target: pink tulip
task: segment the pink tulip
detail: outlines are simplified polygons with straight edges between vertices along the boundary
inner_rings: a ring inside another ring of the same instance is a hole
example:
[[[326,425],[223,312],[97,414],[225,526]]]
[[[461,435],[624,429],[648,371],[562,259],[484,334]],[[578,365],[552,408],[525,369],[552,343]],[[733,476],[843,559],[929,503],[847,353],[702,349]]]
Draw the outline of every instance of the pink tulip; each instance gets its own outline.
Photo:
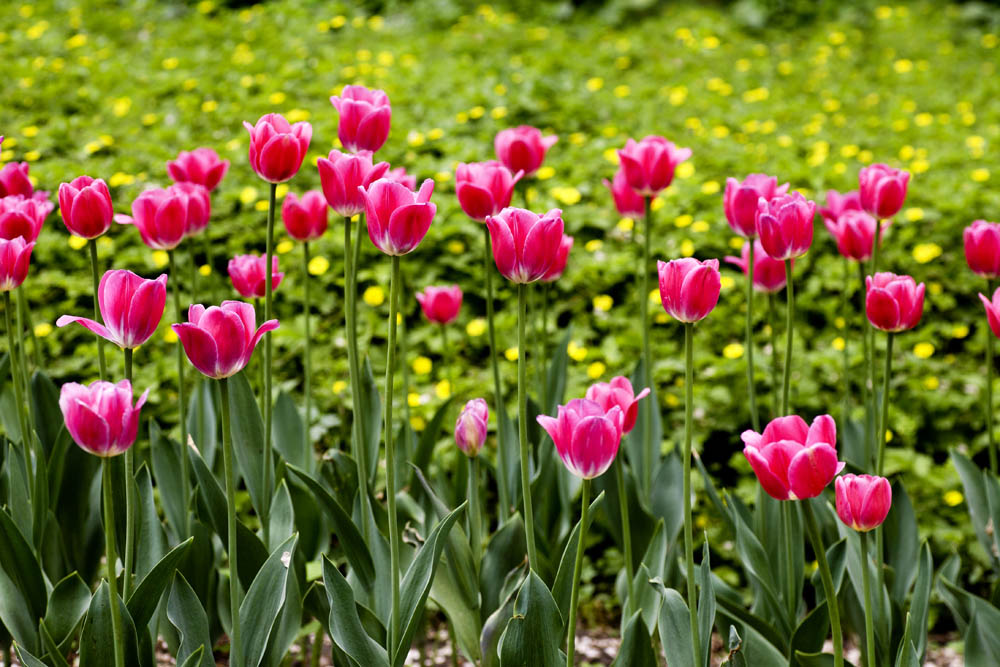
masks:
[[[828,190],[826,194],[826,205],[817,209],[826,222],[835,222],[844,212],[853,210],[863,211],[861,204],[860,195],[857,190],[847,192],[842,194],[835,190]]]
[[[203,186],[192,182],[181,182],[169,186],[167,190],[183,195],[187,204],[187,224],[184,236],[195,236],[201,233],[208,225],[211,214],[211,207],[209,190]]]
[[[921,318],[923,310],[925,287],[923,283],[917,284],[912,277],[885,272],[866,277],[866,311],[869,322],[876,328],[888,332],[898,332],[914,328]]]
[[[635,219],[641,219],[645,214],[645,198],[630,187],[624,171],[621,167],[615,174],[612,181],[603,178],[603,184],[608,188],[612,195],[616,208],[620,215]]]
[[[8,292],[20,286],[26,278],[29,270],[31,254],[36,242],[28,242],[22,237],[17,237],[12,240],[0,239],[0,292]]]
[[[366,188],[385,175],[389,167],[388,162],[381,162],[373,165],[371,152],[363,151],[356,154],[343,153],[333,149],[326,158],[319,158],[317,162],[323,192],[328,204],[335,212],[344,217],[351,217],[365,211],[365,198],[358,188]]]
[[[88,176],[79,176],[69,183],[61,183],[58,192],[58,197],[60,212],[64,222],[71,234],[87,239],[97,238],[108,231],[114,216],[110,193],[106,183],[101,179],[94,179]]]
[[[498,214],[510,204],[515,184],[522,178],[523,172],[519,171],[515,174],[496,160],[477,163],[460,163],[456,169],[456,193],[460,206],[469,217],[478,222],[485,222],[487,217]]]
[[[992,294],[992,301],[980,292],[979,297],[985,307],[988,323],[995,336],[1000,337],[1000,287]]]
[[[532,177],[541,166],[547,152],[558,140],[557,135],[550,135],[544,136],[540,130],[532,126],[522,125],[517,127],[502,130],[495,136],[494,145],[497,159],[513,173],[522,172],[525,177]]]
[[[786,268],[784,262],[774,259],[767,255],[759,239],[754,239],[754,260],[753,287],[760,292],[769,293],[777,292],[784,288],[787,282]],[[745,275],[749,264],[749,257],[750,241],[746,241],[742,247],[741,257],[726,256],[725,261],[739,267]]]
[[[365,198],[367,227],[370,239],[377,248],[388,255],[399,256],[404,255],[414,250],[424,238],[436,213],[436,205],[429,202],[434,188],[434,180],[426,179],[417,193],[400,184],[383,178],[371,184],[367,189],[358,188]]]
[[[207,308],[200,304],[191,305],[189,309],[188,322],[170,325],[177,334],[192,365],[206,376],[215,379],[230,377],[244,368],[249,361],[256,345],[264,334],[279,328],[279,322],[273,319],[265,322],[255,330],[256,313],[252,305],[238,301],[223,301],[221,305]]]
[[[133,349],[145,343],[153,335],[163,315],[166,299],[167,274],[163,274],[154,280],[147,280],[128,270],[109,270],[103,275],[98,288],[98,303],[104,325],[88,318],[63,315],[55,322],[59,328],[72,323],[79,323],[87,329],[124,349]]]
[[[761,435],[749,429],[740,436],[745,445],[744,452],[765,492],[777,500],[793,500],[817,497],[846,464],[837,460],[835,421],[828,415],[815,417],[811,427],[799,416],[778,417],[769,423]]]
[[[285,182],[292,178],[299,170],[310,144],[312,133],[312,126],[306,122],[291,124],[280,114],[273,113],[262,116],[254,126],[244,120],[244,126],[250,134],[249,161],[255,173],[264,180],[273,183]]]
[[[618,151],[622,170],[630,187],[644,197],[653,197],[671,184],[677,165],[691,157],[692,153],[689,148],[679,148],[661,136],[647,136],[638,142],[629,138],[624,148]]]
[[[60,391],[59,403],[67,429],[76,444],[89,453],[104,458],[120,455],[132,446],[137,436],[140,413],[149,393],[148,388],[133,405],[133,387],[127,379],[114,384],[104,381],[97,381],[88,386],[76,383],[63,384]]]
[[[871,165],[861,169],[859,174],[860,198],[863,209],[870,214],[880,220],[892,217],[901,209],[906,196],[908,183],[910,176],[908,172],[892,168],[880,163]]]
[[[188,195],[179,190],[169,188],[148,190],[141,193],[132,204],[133,216],[117,215],[114,220],[120,224],[133,224],[139,231],[143,242],[149,247],[156,250],[171,250],[177,247],[184,238],[188,226],[187,221],[190,203]]]
[[[984,220],[977,220],[964,229],[963,236],[966,260],[971,270],[978,275],[990,279],[1000,278],[1000,223],[988,222]]]
[[[52,212],[54,206],[50,201],[23,197],[19,194],[0,198],[0,238],[11,239],[21,236],[28,242],[36,241],[40,233],[46,217]]]
[[[886,478],[877,476],[848,474],[837,478],[835,482],[836,510],[839,517],[846,525],[859,532],[865,532],[875,529],[883,523],[891,507],[892,497],[891,486]]]
[[[236,256],[228,261],[228,272],[235,290],[244,298],[264,298],[266,294],[265,272],[266,262],[266,256],[248,254]],[[277,289],[285,274],[278,271],[278,256],[272,256],[271,289]]]
[[[441,287],[429,286],[415,295],[426,318],[431,322],[442,324],[449,324],[458,317],[463,298],[462,290],[458,285],[443,286]]]
[[[541,282],[549,283],[557,280],[561,277],[565,270],[569,254],[574,244],[574,237],[564,234],[561,241],[557,254],[552,264],[548,270],[541,278]]]
[[[34,194],[34,188],[29,177],[29,164],[25,162],[16,163],[12,162],[4,165],[0,170],[0,197],[4,197],[14,195],[20,195],[30,199]]]
[[[384,91],[369,89],[363,86],[346,85],[340,96],[333,96],[329,99],[339,113],[338,136],[342,144],[351,152],[366,151],[376,152],[385,144],[389,133],[391,122],[391,108],[389,99]]]
[[[516,283],[531,283],[544,277],[555,261],[562,243],[564,225],[560,209],[553,209],[541,216],[525,209],[515,208],[506,208],[497,215],[488,217],[486,221],[491,237],[494,259],[499,272],[508,279]]]
[[[317,240],[324,234],[328,226],[328,213],[327,202],[322,191],[311,190],[304,193],[301,199],[291,192],[285,197],[282,207],[282,219],[286,230],[289,236],[298,241],[308,242]]]
[[[824,218],[825,226],[836,241],[840,254],[846,258],[865,263],[871,257],[873,249],[873,240],[878,221],[864,211],[850,209],[844,211],[834,220]]]
[[[607,471],[617,455],[623,432],[623,411],[616,405],[606,412],[598,402],[586,399],[572,399],[568,404],[559,406],[557,418],[543,415],[537,416],[537,421],[551,437],[564,464],[571,473],[584,479],[593,479]]]
[[[679,321],[687,323],[697,322],[707,316],[717,304],[721,288],[721,279],[718,259],[711,259],[703,262],[693,258],[682,258],[665,262],[661,261],[657,263],[661,301],[666,312]]]
[[[630,433],[636,424],[637,416],[638,402],[650,393],[650,388],[645,388],[636,396],[631,383],[626,377],[617,376],[608,383],[596,383],[590,386],[584,397],[599,404],[607,414],[612,408],[617,407],[623,412],[623,433]]]
[[[178,154],[177,158],[166,163],[167,171],[171,179],[178,183],[188,182],[200,185],[212,192],[217,187],[229,169],[230,164],[229,160],[222,160],[212,148],[201,147],[191,151],[182,151]]]
[[[411,190],[416,190],[416,176],[407,173],[406,167],[396,167],[388,170],[385,174],[385,178],[403,185]]]
[[[733,231],[744,238],[752,238],[756,236],[756,216],[759,198],[763,198],[767,200],[786,193],[790,185],[784,184],[778,187],[777,178],[758,173],[750,174],[741,182],[734,178],[727,178],[723,201],[724,212],[728,222]]]
[[[488,432],[488,420],[489,412],[487,402],[480,397],[467,402],[456,421],[454,436],[456,444],[461,451],[471,458],[476,457],[486,440]]]
[[[779,195],[770,200],[759,198],[756,219],[756,229],[765,250],[773,259],[784,260],[800,257],[808,251],[813,239],[813,221],[815,214],[815,203],[806,199],[798,192]]]

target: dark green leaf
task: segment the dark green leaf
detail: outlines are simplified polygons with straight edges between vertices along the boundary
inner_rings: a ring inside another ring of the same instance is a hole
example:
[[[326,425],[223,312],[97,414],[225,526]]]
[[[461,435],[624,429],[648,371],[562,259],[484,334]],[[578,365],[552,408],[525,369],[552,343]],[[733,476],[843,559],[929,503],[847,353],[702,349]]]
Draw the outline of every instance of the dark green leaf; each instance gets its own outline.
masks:
[[[89,588],[79,575],[74,572],[57,583],[49,595],[48,603],[44,621],[51,635],[58,645],[62,645],[66,640],[70,639],[82,620],[89,607],[92,595]]]
[[[293,535],[275,549],[258,573],[240,606],[241,636],[241,652],[243,660],[251,667],[259,666],[268,648],[272,629],[285,601],[289,577],[293,577],[290,566],[297,542],[297,535]]]
[[[270,539],[272,543],[268,548],[276,548],[278,544],[288,539],[294,531],[295,518],[290,495],[285,480],[280,480],[270,506]]]
[[[575,559],[580,528],[579,519],[574,526],[563,550],[558,569],[552,588],[552,594],[561,615],[564,619],[568,619],[571,600]],[[603,490],[589,505],[588,514],[592,517],[604,498]]]
[[[330,608],[329,628],[333,642],[360,665],[375,667],[388,667],[389,659],[386,650],[368,635],[362,625],[352,589],[344,577],[329,559],[323,557],[324,582]]]
[[[700,592],[698,604],[698,618],[699,632],[702,645],[702,651],[706,665],[710,665],[712,631],[715,623],[716,603],[716,597],[712,580],[710,557],[710,550],[707,535],[703,544],[703,559],[699,569],[699,582]]]
[[[301,415],[293,400],[286,392],[282,391],[278,396],[273,406],[272,423],[272,436],[275,450],[281,455],[285,462],[290,463],[312,474],[315,470],[316,465],[312,449],[312,442],[307,440],[305,433],[305,426]]]
[[[166,518],[176,534],[180,534],[185,521],[188,494],[181,486],[181,457],[188,448],[181,446],[162,432],[156,422],[151,419],[149,430],[153,475]]]
[[[613,663],[614,667],[658,667],[658,663],[650,641],[650,632],[643,621],[640,613],[636,612],[629,620],[625,628],[617,657]]]
[[[206,464],[210,467],[214,466],[218,443],[218,420],[216,412],[216,402],[217,382],[206,379],[199,379],[190,398],[188,413],[188,431]]]
[[[141,581],[133,591],[127,603],[131,617],[138,627],[144,627],[152,617],[163,593],[171,583],[177,568],[184,560],[195,538],[191,537],[179,544],[166,554]]]
[[[232,413],[231,424],[233,451],[251,498],[252,503],[258,514],[265,515],[273,490],[265,487],[264,465],[274,465],[264,461],[264,424],[258,403],[244,371],[229,378],[229,400]]]
[[[136,474],[137,497],[139,502],[138,522],[136,540],[136,568],[135,575],[137,579],[143,578],[163,556],[166,550],[166,540],[155,502],[150,472],[144,462]]]
[[[563,621],[555,602],[545,584],[533,571],[529,571],[514,604],[514,613],[500,639],[498,650],[501,667],[558,667],[566,661],[561,649]]]
[[[114,647],[115,646],[111,610],[111,599],[107,582],[103,580],[92,599],[81,634],[80,643],[80,667],[108,667],[115,664]],[[131,666],[139,665],[135,629],[127,609],[119,598],[117,602],[122,619],[123,629],[125,636],[125,664]]]
[[[169,621],[177,630],[180,640],[176,655],[177,663],[196,665],[203,667],[216,667],[212,657],[208,618],[196,594],[181,573],[177,573],[174,578],[167,604],[166,614]],[[190,662],[198,651],[202,651],[200,659],[195,662]]]

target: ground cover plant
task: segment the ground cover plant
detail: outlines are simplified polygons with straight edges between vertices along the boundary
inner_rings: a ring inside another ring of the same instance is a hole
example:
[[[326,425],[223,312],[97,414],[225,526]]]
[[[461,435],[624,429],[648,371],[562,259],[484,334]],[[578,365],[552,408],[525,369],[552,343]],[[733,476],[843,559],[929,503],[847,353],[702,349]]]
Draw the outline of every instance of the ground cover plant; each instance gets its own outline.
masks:
[[[441,624],[455,652],[481,665],[574,665],[574,637],[600,626],[620,635],[617,664],[845,665],[843,643],[858,647],[857,665],[922,665],[933,636],[954,641],[969,665],[1000,665],[1000,551],[993,528],[1000,518],[993,402],[994,337],[1000,336],[998,175],[1000,13],[981,4],[852,4],[796,16],[763,3],[653,8],[427,4],[358,7],[281,1],[235,8],[207,0],[196,4],[23,3],[0,15],[8,95],[0,114],[0,273],[6,346],[0,368],[0,660],[27,665],[154,665],[159,640],[179,665],[275,665],[327,656],[335,665],[403,665],[428,628]]]

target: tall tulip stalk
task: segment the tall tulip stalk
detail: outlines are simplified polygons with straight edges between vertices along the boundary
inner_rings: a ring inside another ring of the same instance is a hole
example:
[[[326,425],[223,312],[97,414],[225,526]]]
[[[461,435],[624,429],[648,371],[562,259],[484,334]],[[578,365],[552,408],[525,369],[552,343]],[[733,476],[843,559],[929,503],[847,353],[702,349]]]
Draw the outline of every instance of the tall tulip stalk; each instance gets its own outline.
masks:
[[[481,533],[483,520],[480,499],[480,490],[479,453],[487,438],[489,412],[487,402],[480,397],[467,402],[456,421],[454,435],[456,445],[469,461],[469,478],[468,485],[470,508],[469,516],[470,540],[475,566],[478,572],[480,565],[483,547]]]
[[[979,295],[989,315],[991,310],[995,281],[1000,275],[1000,224],[978,219],[964,230],[963,236],[966,260],[971,270],[986,280],[986,295]],[[995,475],[998,471],[998,459],[993,420],[993,400],[992,389],[994,372],[994,337],[991,330],[985,330],[985,339],[987,375],[985,397],[984,401],[988,436],[989,459],[991,472]],[[993,319],[989,319],[990,329],[993,325]]]

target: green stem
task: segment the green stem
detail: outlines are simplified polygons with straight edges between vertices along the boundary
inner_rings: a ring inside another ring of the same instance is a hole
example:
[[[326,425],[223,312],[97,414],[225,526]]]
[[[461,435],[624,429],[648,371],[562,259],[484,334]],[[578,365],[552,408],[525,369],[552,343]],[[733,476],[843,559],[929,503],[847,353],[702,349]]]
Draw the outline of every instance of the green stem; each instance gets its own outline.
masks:
[[[534,519],[530,483],[531,454],[527,431],[527,406],[526,327],[527,314],[526,305],[527,284],[518,283],[518,359],[517,363],[518,373],[518,421],[521,477],[524,512],[525,530],[529,565],[529,569],[537,568],[539,564],[535,546]]]
[[[749,260],[747,270],[747,280],[746,295],[747,301],[746,324],[747,381],[748,387],[749,407],[753,429],[756,433],[760,431],[759,422],[759,417],[756,405],[756,397],[753,352],[753,337],[752,333],[753,321],[753,306],[754,296],[753,292],[754,258],[755,245],[753,239],[749,240]]]
[[[998,458],[995,439],[993,419],[993,388],[994,362],[994,337],[990,328],[985,326],[984,331],[986,338],[986,359],[987,371],[986,394],[986,419],[988,435],[990,471],[996,476],[998,470]],[[987,277],[987,296],[992,299],[993,291],[993,281]]]
[[[88,243],[90,255],[93,287],[94,309],[94,318],[98,323],[102,322],[99,307],[99,286],[100,280],[98,264],[97,245],[97,239],[91,239]],[[103,338],[96,334],[95,335],[97,339],[99,372],[101,380],[107,380],[107,369],[103,344]]]
[[[618,489],[620,516],[622,524],[624,554],[626,569],[627,584],[626,588],[629,602],[635,603],[634,592],[634,580],[635,576],[633,558],[631,528],[629,517],[628,497],[625,484],[624,469],[624,456],[619,456],[614,463],[615,472]]]
[[[18,305],[17,303],[18,329],[31,341],[33,362],[36,368],[41,369],[39,344],[34,332],[33,320],[27,302],[26,293],[22,286],[16,290]],[[30,374],[27,373],[27,355],[25,352],[23,356],[25,369],[24,375],[27,382],[30,378]]]
[[[389,653],[391,662],[395,662],[395,654],[400,637],[400,537],[397,519],[396,496],[396,454],[393,442],[393,421],[394,375],[396,360],[396,340],[399,284],[400,280],[400,257],[393,255],[392,260],[392,271],[390,285],[390,297],[387,354],[385,374],[385,410],[384,414],[386,462],[386,493],[388,508],[388,524],[390,548],[390,561],[392,576],[391,619]]]
[[[190,237],[186,244],[189,257],[191,273],[191,298],[192,302],[197,302],[198,282],[198,267],[195,255],[195,239]]]
[[[652,364],[650,340],[649,301],[649,260],[651,252],[652,220],[652,197],[645,196],[645,230],[642,255],[641,276],[640,311],[642,324],[643,386],[652,387]],[[643,421],[642,471],[641,484],[643,491],[648,491],[651,485],[651,477],[654,464],[653,457],[652,431],[653,413],[657,406],[650,402],[646,407],[646,417]],[[659,454],[658,443],[656,449]]]
[[[846,426],[850,413],[850,398],[851,389],[849,348],[848,350],[849,331],[848,327],[850,304],[849,294],[850,268],[850,261],[845,255],[843,259],[844,271],[844,281],[842,293],[842,314],[844,325],[842,338],[844,342],[843,355],[844,392],[842,410],[842,423]]]
[[[694,552],[691,497],[691,475],[693,428],[693,323],[687,322],[684,324],[685,366],[685,434],[683,458],[683,488],[682,493],[684,501],[684,542],[686,566],[687,592],[687,599],[690,616],[692,646],[696,665],[702,665],[702,648],[699,633],[693,550]]]
[[[310,663],[311,667],[319,667],[324,645],[324,631],[322,625],[320,625],[315,632],[313,644],[310,657],[311,658]]]
[[[126,526],[126,543],[124,557],[123,590],[124,599],[128,600],[131,596],[133,588],[132,576],[134,571],[134,562],[136,531],[137,507],[138,502],[135,484],[135,461],[134,446],[125,451],[125,470]],[[129,348],[124,348],[124,357],[125,376],[131,386],[133,375],[133,350]],[[182,452],[186,453],[186,449],[182,447]]]
[[[863,383],[863,398],[865,406],[865,428],[866,460],[870,465],[874,465],[876,453],[874,432],[877,427],[877,416],[875,382],[874,357],[870,338],[873,333],[873,329],[868,322],[866,311],[866,275],[863,263],[858,264],[860,280],[860,314],[862,326],[862,340],[864,359],[867,376]]]
[[[125,667],[124,648],[125,644],[122,618],[118,603],[119,596],[117,591],[115,541],[114,495],[112,486],[111,463],[111,458],[104,457],[102,461],[102,481],[104,501],[105,540],[107,569],[107,576],[109,587],[115,657],[115,667]]]
[[[532,335],[534,339],[534,356],[533,365],[535,370],[539,403],[539,407],[542,412],[547,412],[548,401],[546,395],[544,358],[542,353],[544,324],[542,320],[543,312],[539,302],[544,283],[536,283],[531,289],[529,296],[530,300]]]
[[[184,537],[190,535],[190,516],[186,510],[189,499],[189,462],[186,454],[187,440],[186,399],[184,376],[184,352],[182,344],[178,340],[176,344],[176,358],[178,378],[178,402],[181,455],[181,486],[185,508],[182,521],[185,523],[180,528]],[[179,276],[176,270],[175,250],[168,251],[169,273],[170,280],[173,285],[173,291],[176,322],[186,322],[181,304],[181,290]]]
[[[442,369],[440,373],[440,380],[447,380],[449,392],[449,396],[453,396],[456,394],[455,381],[454,363],[450,364],[445,363],[451,355],[449,353],[447,331],[447,325],[440,324],[442,350],[441,355],[441,361]]]
[[[357,467],[359,500],[362,508],[361,529],[365,542],[370,544],[370,527],[367,518],[370,514],[369,504],[367,451],[366,446],[367,438],[365,418],[362,414],[361,374],[358,350],[356,315],[357,281],[354,261],[355,255],[352,249],[351,222],[350,217],[344,217],[345,276],[345,324],[353,409],[354,456]],[[361,227],[360,220],[357,227]]]
[[[780,416],[779,412],[780,402],[778,373],[777,336],[775,323],[776,319],[775,315],[776,311],[776,295],[772,292],[768,294],[768,323],[770,332],[769,336],[770,340],[771,354],[771,379],[772,403],[772,418]]]
[[[230,607],[232,630],[230,640],[230,664],[241,665],[240,620],[239,616],[240,602],[240,590],[238,574],[237,547],[237,521],[236,492],[231,425],[229,391],[229,378],[220,378],[223,443],[223,457],[226,486],[228,519],[228,542],[230,598]]]
[[[9,363],[19,426],[21,430],[21,440],[23,448],[25,481],[28,485],[29,493],[34,495],[36,491],[32,471],[31,440],[26,407],[22,390],[22,380],[20,376],[22,365],[19,360],[15,339],[14,327],[11,316],[12,304],[10,291],[3,291],[5,326],[7,331]]]
[[[876,228],[875,233],[873,236],[873,245],[871,259],[871,275],[873,276],[877,273],[880,247],[880,239],[882,231],[882,219],[876,219]]]
[[[482,509],[479,498],[480,468],[478,452],[474,457],[469,458],[469,471],[470,525],[470,535],[473,558],[473,562],[478,573],[482,554]]]
[[[591,480],[586,478],[582,480],[581,499],[581,517],[572,583],[567,639],[566,663],[567,667],[573,667],[575,660],[575,633],[576,629],[580,582],[585,542],[588,520]]]
[[[817,523],[810,500],[806,499],[802,503],[802,507],[805,518],[806,528],[815,553],[826,598],[834,648],[834,659],[835,667],[844,667],[843,648],[843,636],[841,631],[839,605],[831,573]]]
[[[866,639],[867,667],[876,667],[872,608],[871,597],[870,572],[870,566],[868,554],[868,533],[865,531],[860,532],[862,563],[864,604],[865,610],[865,635]]]
[[[792,266],[792,260],[786,260],[787,286],[786,323],[786,342],[782,390],[782,405],[781,416],[787,416],[789,411],[790,375],[791,371],[793,342],[793,332],[794,296]]]
[[[200,236],[202,240],[202,250],[205,257],[205,265],[209,266],[210,274],[214,269],[214,264],[211,252],[213,247],[209,237],[209,230],[207,227]],[[209,293],[213,303],[218,302],[215,286],[218,281],[211,278]]]
[[[264,404],[264,427],[265,433],[263,458],[264,488],[261,511],[261,520],[264,543],[270,548],[270,538],[269,520],[271,491],[274,483],[273,459],[272,450],[273,446],[272,427],[272,385],[273,353],[271,332],[266,332],[264,341],[265,371]],[[273,241],[276,206],[276,183],[270,183],[266,238],[265,283],[265,321],[273,320],[273,293],[272,266],[274,247]]]
[[[496,409],[499,415],[497,434],[497,481],[499,501],[499,518],[501,523],[509,516],[511,503],[509,496],[509,488],[507,478],[506,446],[503,424],[506,419],[505,408],[503,402],[503,394],[498,362],[494,320],[493,279],[493,272],[491,244],[491,239],[488,227],[484,223],[482,227],[484,235],[484,270],[486,286],[486,301],[488,333],[490,349],[490,358],[493,377]],[[500,411],[504,411],[501,416]]]
[[[311,310],[309,283],[309,267],[310,259],[309,242],[303,242],[303,305],[305,324],[305,344],[304,377],[305,426],[304,431],[304,451],[310,452],[311,448],[310,432],[312,407],[311,400],[311,379],[312,375],[311,340]]]
[[[787,601],[789,614],[789,618],[793,620],[793,627],[797,615],[799,598],[796,594],[797,590],[797,583],[795,579],[793,566],[794,558],[794,545],[792,541],[792,530],[794,506],[789,502],[781,502],[784,527],[785,539]]]
[[[889,394],[889,389],[891,374],[891,368],[894,336],[893,332],[888,332],[887,336],[885,366],[882,393],[881,416],[879,420],[878,436],[878,452],[876,472],[877,476],[883,476],[886,439],[886,435],[888,428]]]
[[[266,368],[264,359],[258,355],[256,362],[258,373],[258,404],[262,416],[264,411],[265,385],[265,378]],[[264,312],[261,306],[261,301],[258,296],[254,301],[256,324],[258,328],[263,321],[264,316]]]

